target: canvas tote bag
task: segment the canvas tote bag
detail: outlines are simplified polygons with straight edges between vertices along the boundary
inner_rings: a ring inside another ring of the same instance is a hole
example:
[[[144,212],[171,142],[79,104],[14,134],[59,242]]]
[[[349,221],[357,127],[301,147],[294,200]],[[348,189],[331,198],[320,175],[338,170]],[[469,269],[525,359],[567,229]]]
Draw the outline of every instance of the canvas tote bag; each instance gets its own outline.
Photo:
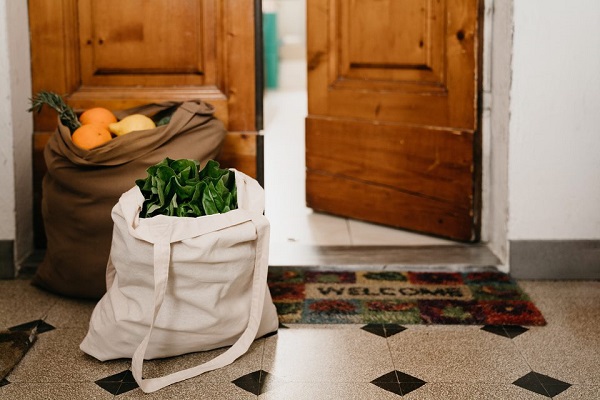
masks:
[[[79,347],[86,353],[102,361],[121,358],[132,358],[132,373],[143,392],[152,392],[169,385],[227,365],[246,352],[255,338],[278,330],[278,317],[267,286],[269,223],[264,214],[264,193],[257,181],[234,169],[238,194],[238,209],[226,213],[194,218],[165,216],[161,215],[150,218],[138,218],[144,199],[137,186],[124,193],[113,209],[114,232],[106,276],[108,290],[93,310],[88,333]],[[191,352],[203,351],[230,345],[229,349],[209,362],[162,377],[142,379],[143,359],[169,357]]]
[[[203,166],[209,160],[218,157],[227,132],[222,122],[214,117],[214,106],[199,100],[191,100],[184,102],[172,102],[154,103],[114,112],[120,119],[131,114],[143,114],[152,117],[172,112],[170,124],[117,137],[104,145],[89,151],[77,147],[72,141],[69,129],[60,123],[44,149],[44,155],[47,171],[42,184],[42,214],[47,240],[46,253],[32,281],[34,285],[62,295],[84,298],[99,299],[106,291],[104,275],[110,250],[113,226],[111,211],[121,195],[130,188],[136,180],[146,176],[146,169],[167,157],[174,159],[184,158],[198,160]]]

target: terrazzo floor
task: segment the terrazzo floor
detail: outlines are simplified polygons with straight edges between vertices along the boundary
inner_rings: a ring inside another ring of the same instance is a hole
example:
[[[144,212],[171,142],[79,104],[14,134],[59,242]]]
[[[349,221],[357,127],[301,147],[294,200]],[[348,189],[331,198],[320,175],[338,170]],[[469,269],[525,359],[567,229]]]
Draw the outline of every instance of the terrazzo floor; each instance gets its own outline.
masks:
[[[600,399],[600,281],[519,281],[521,285],[546,317],[548,324],[542,327],[427,326],[423,325],[387,326],[343,325],[283,325],[275,335],[255,341],[248,353],[229,366],[171,386],[151,394],[144,394],[136,385],[129,372],[129,360],[101,362],[79,351],[79,344],[86,333],[89,319],[95,303],[56,296],[32,287],[28,279],[0,280],[0,330],[37,321],[39,333],[36,342],[17,366],[0,385],[0,399],[273,399],[277,400],[352,399]],[[156,376],[197,364],[221,352],[217,350],[145,363],[145,376]]]
[[[79,344],[85,335],[95,302],[71,299],[51,294],[31,286],[28,277],[12,280],[0,280],[0,331],[10,328],[27,330],[37,325],[37,340],[15,369],[0,384],[0,399],[84,400],[89,399],[265,399],[280,400],[473,399],[600,399],[600,281],[518,281],[547,319],[544,327],[501,326],[347,325],[282,325],[276,335],[256,340],[248,353],[229,366],[168,387],[155,393],[143,394],[129,372],[130,360],[98,361],[80,351]],[[265,174],[267,215],[271,220],[271,265],[284,265],[311,246],[427,246],[451,248],[456,243],[403,231],[313,212],[305,207],[303,197],[303,121],[306,104],[304,62],[282,63],[281,87],[265,96]],[[215,350],[145,363],[145,375],[151,377],[196,365],[213,357],[224,350]],[[280,152],[281,148],[295,148],[296,152]]]

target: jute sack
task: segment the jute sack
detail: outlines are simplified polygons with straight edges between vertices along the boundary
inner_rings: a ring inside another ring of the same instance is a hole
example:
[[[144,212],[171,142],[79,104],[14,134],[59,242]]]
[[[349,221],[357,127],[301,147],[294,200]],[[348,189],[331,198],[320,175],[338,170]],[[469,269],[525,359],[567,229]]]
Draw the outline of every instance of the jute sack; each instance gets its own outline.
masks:
[[[139,218],[144,198],[137,186],[124,193],[112,211],[114,230],[106,277],[108,290],[96,306],[91,317],[89,331],[79,347],[86,353],[102,361],[121,358],[132,358],[132,373],[143,392],[151,392],[176,382],[228,365],[247,351],[254,339],[278,329],[278,318],[267,284],[269,237],[269,222],[263,214],[264,204],[264,193],[257,181],[235,170],[238,198],[238,209],[226,213],[194,218],[165,216],[161,215],[150,218]],[[162,377],[142,379],[143,360],[175,356],[186,353],[208,350],[230,345],[229,349],[209,362]]]
[[[138,113],[150,116],[173,111],[170,123],[153,129],[134,132],[115,138],[106,144],[90,151],[83,150],[72,143],[70,130],[60,123],[45,148],[44,154],[47,170],[42,183],[42,214],[47,240],[47,247],[45,256],[32,281],[34,285],[62,295],[85,298],[99,299],[106,291],[104,276],[110,248],[113,225],[111,218],[111,210],[121,195],[133,185],[136,179],[146,178],[146,169],[167,157],[174,159],[186,158],[197,160],[204,166],[208,160],[217,158],[226,134],[223,124],[215,118],[213,106],[198,100],[185,102],[168,102],[137,107],[114,113],[121,119],[125,116]]]

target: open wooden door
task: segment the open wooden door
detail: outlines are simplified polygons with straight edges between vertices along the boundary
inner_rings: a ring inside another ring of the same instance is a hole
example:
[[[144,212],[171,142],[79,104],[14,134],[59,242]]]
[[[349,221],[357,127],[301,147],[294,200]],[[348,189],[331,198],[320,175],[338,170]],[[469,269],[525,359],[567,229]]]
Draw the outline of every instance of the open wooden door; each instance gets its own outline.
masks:
[[[481,0],[307,0],[308,36],[307,53],[309,114],[306,121],[307,205],[315,210],[464,241],[478,241],[479,235],[481,150],[478,107],[480,72],[480,26]]]
[[[48,90],[64,95],[68,103],[77,110],[99,105],[114,110],[123,109],[150,102],[201,99],[215,106],[217,117],[224,122],[228,132],[220,160],[222,167],[234,167],[252,176],[257,177],[257,143],[262,97],[256,95],[263,90],[256,87],[256,30],[260,23],[260,2],[256,0],[92,0],[29,0],[33,94],[41,90]],[[35,221],[35,241],[38,248],[46,246],[40,212],[41,181],[46,169],[43,157],[43,148],[57,124],[56,113],[46,108],[35,116],[33,153]]]

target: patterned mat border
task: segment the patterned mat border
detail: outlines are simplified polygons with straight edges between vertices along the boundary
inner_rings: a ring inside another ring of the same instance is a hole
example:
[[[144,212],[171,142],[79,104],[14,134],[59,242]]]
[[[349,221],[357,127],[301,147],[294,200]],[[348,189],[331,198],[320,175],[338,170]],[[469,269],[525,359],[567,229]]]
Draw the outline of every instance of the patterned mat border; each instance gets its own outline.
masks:
[[[546,325],[544,317],[528,296],[509,275],[499,272],[427,272],[356,270],[325,270],[318,268],[286,267],[270,268],[268,283],[281,323],[328,324],[367,324],[371,323],[408,324],[460,324],[483,325]]]

